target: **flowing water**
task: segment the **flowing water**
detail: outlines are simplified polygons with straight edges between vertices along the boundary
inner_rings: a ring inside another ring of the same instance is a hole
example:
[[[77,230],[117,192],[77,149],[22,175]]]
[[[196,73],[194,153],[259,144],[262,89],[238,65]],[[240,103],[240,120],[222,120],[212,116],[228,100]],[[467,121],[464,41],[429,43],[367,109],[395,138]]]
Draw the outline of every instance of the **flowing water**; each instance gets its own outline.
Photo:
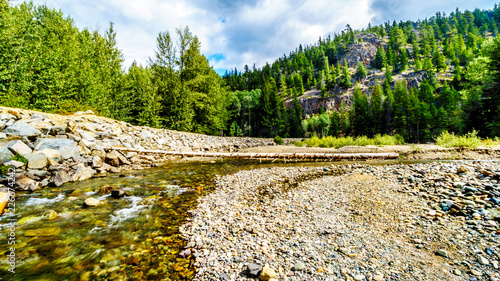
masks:
[[[17,221],[15,243],[16,265],[15,274],[8,272],[7,255],[11,252],[6,237],[8,221],[5,215],[0,218],[0,225],[3,229],[0,244],[0,280],[127,280],[125,276],[134,277],[130,280],[189,280],[194,274],[190,264],[190,260],[178,257],[185,243],[178,232],[178,228],[183,224],[188,215],[188,210],[194,208],[197,203],[196,199],[213,189],[213,179],[216,174],[223,175],[245,169],[298,164],[285,164],[234,161],[217,163],[199,162],[169,163],[154,169],[124,172],[101,178],[94,178],[83,182],[69,183],[57,188],[46,188],[32,193],[16,192],[16,215]],[[119,199],[97,192],[104,186],[125,191],[125,196]],[[89,198],[94,198],[104,203],[94,207],[83,208],[83,202]],[[324,165],[327,163],[301,163],[300,165]]]

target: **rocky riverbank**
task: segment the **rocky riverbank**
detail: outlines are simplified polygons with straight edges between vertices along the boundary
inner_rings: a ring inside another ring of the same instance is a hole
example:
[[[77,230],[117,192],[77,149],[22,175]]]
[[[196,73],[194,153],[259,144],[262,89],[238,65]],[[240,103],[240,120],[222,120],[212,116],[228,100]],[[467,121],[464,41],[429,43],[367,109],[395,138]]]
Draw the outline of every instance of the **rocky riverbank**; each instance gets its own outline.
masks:
[[[47,186],[59,186],[67,182],[85,180],[92,177],[118,172],[122,170],[147,168],[172,159],[172,157],[155,154],[144,155],[133,152],[122,153],[111,148],[128,148],[136,150],[163,150],[185,152],[197,151],[216,152],[229,152],[244,148],[274,144],[272,139],[220,137],[137,126],[103,117],[96,116],[91,112],[78,112],[70,116],[64,116],[10,108],[0,107],[0,157],[4,166],[16,168],[16,190],[34,190]],[[286,144],[295,140],[285,140]]]
[[[192,218],[180,229],[187,242],[187,248],[179,255],[190,258],[197,269],[195,280],[450,280],[500,280],[499,266],[500,202],[500,163],[491,161],[459,162],[377,166],[356,164],[338,166],[277,168],[243,171],[216,179],[216,191],[199,200],[199,205],[192,213]]]

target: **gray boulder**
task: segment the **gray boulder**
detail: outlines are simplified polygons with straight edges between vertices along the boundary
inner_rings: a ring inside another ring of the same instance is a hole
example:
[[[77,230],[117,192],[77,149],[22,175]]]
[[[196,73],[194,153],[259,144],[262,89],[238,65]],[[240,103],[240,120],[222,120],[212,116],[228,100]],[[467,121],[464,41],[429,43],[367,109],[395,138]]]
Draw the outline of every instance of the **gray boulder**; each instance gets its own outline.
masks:
[[[47,167],[48,160],[46,155],[42,154],[28,154],[24,156],[28,161],[28,168],[33,169],[43,169],[46,165]]]
[[[13,156],[13,153],[5,146],[1,147],[0,148],[0,159],[3,161],[1,162],[6,162],[10,160]]]
[[[53,149],[59,152],[61,157],[65,159],[73,158],[75,161],[79,161],[81,157],[80,156],[79,150],[74,141],[70,139],[48,138],[41,138],[36,140],[35,146],[35,150],[40,151],[46,149]]]
[[[37,182],[30,178],[25,175],[24,175],[21,174],[17,175],[15,179],[16,185],[16,190],[18,190],[29,191],[27,190],[33,191],[39,189],[39,182]]]
[[[6,128],[2,131],[8,135],[16,135],[29,137],[34,136],[38,136],[42,134],[39,130],[29,125],[22,121],[18,121]]]
[[[82,181],[91,178],[96,172],[96,171],[89,167],[86,167],[81,163],[76,166],[76,170],[72,178],[72,181]]]
[[[62,157],[58,150],[52,149],[47,148],[45,149],[39,150],[34,152],[34,154],[42,154],[46,156],[48,161],[49,165],[58,165],[58,164]]]
[[[23,155],[30,154],[32,153],[32,149],[30,147],[20,140],[14,140],[7,144],[6,147],[10,149],[9,150],[17,152],[19,154]]]
[[[14,160],[12,160],[2,163],[6,166],[11,166],[15,168],[20,168],[24,166],[25,164],[22,162]]]
[[[69,139],[48,138],[47,138],[38,138],[35,144],[35,150],[40,150],[48,148],[51,149],[59,150],[60,148],[69,146],[72,147],[76,147],[76,143],[73,140]]]

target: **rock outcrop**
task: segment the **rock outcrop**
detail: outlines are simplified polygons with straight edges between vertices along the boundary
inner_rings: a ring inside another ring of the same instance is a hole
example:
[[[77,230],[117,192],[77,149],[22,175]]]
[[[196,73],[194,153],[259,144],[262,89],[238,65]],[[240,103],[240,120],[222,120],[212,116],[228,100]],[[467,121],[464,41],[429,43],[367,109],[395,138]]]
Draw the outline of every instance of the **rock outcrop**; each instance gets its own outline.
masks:
[[[170,159],[170,156],[158,155],[145,155],[134,152],[121,152],[112,148],[128,148],[138,150],[158,150],[188,152],[192,151],[213,152],[231,152],[243,148],[275,144],[272,139],[264,139],[229,137],[221,137],[136,126],[127,123],[93,115],[89,112],[66,116],[47,114],[20,109],[0,108],[0,158],[5,166],[13,167],[16,172],[16,180],[15,189],[20,190],[35,190],[49,185],[54,186],[59,186],[67,182],[85,180],[99,174],[118,172],[125,169],[142,169],[157,165]],[[3,176],[4,185],[8,184],[7,176]],[[294,140],[284,140],[289,142]]]

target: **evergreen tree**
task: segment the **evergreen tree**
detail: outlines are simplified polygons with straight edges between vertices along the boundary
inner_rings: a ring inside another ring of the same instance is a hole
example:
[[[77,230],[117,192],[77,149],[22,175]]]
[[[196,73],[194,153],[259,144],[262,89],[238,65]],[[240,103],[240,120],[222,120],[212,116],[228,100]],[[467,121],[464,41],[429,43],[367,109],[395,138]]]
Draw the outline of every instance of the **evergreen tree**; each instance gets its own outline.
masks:
[[[345,88],[349,88],[352,86],[351,77],[351,73],[349,72],[348,65],[346,59],[344,59],[344,63],[342,69],[342,74],[341,72],[340,78],[339,85]]]
[[[484,88],[481,101],[481,108],[486,126],[487,134],[494,136],[500,136],[500,37],[496,37],[489,48],[487,48],[486,53],[489,57],[489,62],[487,66],[489,71],[488,78],[484,84],[483,88]]]
[[[364,79],[367,75],[368,73],[362,61],[360,61],[357,66],[356,73],[357,74],[355,74],[358,79],[359,80],[360,80]]]
[[[383,119],[384,115],[382,109],[383,111],[382,104],[382,98],[383,92],[382,88],[379,83],[374,86],[373,94],[372,92],[370,103],[371,103],[372,119],[373,120],[372,125],[372,134],[376,134],[382,132],[383,123],[385,123]]]
[[[370,125],[367,121],[370,120],[369,107],[368,101],[366,95],[364,95],[359,87],[355,87],[353,95],[353,115],[351,115],[351,122],[354,131],[356,135],[360,136],[364,135],[365,136],[369,135],[371,130]]]
[[[444,56],[438,48],[436,48],[433,55],[432,62],[436,67],[437,72],[440,72],[447,69],[446,61]]]
[[[374,67],[380,69],[382,69],[386,64],[387,60],[385,51],[383,47],[381,46],[379,46],[376,53],[374,61],[375,63]]]

